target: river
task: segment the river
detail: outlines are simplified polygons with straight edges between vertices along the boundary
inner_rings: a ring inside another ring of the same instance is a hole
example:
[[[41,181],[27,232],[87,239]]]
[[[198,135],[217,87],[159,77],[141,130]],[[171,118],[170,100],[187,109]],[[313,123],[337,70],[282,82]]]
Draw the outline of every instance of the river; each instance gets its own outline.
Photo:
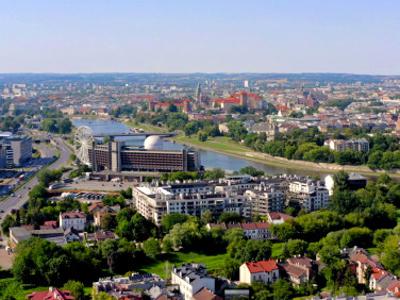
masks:
[[[252,166],[263,171],[267,174],[271,175],[278,174],[292,174],[294,173],[304,175],[319,175],[316,173],[312,173],[305,171],[301,171],[275,167],[251,161],[244,158],[239,158],[208,150],[196,149],[200,154],[201,164],[207,169],[220,168],[228,172],[232,172],[237,171],[246,166]],[[126,133],[130,131],[130,128],[124,124],[116,121],[106,120],[74,119],[76,120],[72,120],[73,125],[77,127],[82,126],[87,126],[91,128],[94,133],[99,134],[110,134],[108,135]],[[131,145],[142,146],[145,138],[139,137],[119,137],[118,139],[123,140]],[[163,140],[162,147],[165,150],[181,150],[184,146],[178,143],[174,143],[168,140]]]

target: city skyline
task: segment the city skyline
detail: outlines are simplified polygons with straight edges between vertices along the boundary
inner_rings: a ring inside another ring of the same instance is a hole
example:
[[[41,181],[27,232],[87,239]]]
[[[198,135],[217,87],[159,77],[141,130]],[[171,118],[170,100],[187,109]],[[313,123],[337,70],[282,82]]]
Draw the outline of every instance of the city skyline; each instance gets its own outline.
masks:
[[[400,39],[397,33],[400,28],[400,22],[396,14],[400,7],[398,1],[329,1],[321,2],[309,0],[298,3],[291,1],[253,1],[246,3],[239,1],[204,1],[200,3],[175,1],[118,1],[110,3],[103,1],[74,1],[54,3],[46,0],[39,0],[33,4],[20,1],[4,4],[0,16],[0,34],[6,42],[0,49],[0,73],[180,73],[342,73],[395,75],[400,74]]]

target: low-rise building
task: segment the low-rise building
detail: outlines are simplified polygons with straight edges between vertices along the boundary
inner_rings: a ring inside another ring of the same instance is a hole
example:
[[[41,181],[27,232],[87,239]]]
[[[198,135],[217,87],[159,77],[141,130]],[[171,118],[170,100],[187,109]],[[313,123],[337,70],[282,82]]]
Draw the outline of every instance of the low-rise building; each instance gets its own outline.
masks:
[[[269,284],[274,282],[280,278],[279,268],[275,260],[271,259],[255,262],[246,262],[240,266],[239,275],[240,279],[238,280],[242,283],[246,283],[250,285],[255,282],[261,282],[265,284]]]
[[[178,285],[184,300],[192,300],[194,295],[204,288],[207,288],[210,292],[215,292],[215,279],[209,276],[205,267],[201,264],[185,264],[180,267],[176,267],[172,269],[171,276],[171,283]]]
[[[59,218],[59,226],[63,229],[65,230],[69,228],[73,228],[78,231],[84,231],[86,224],[86,215],[81,212],[78,211],[74,212],[70,212],[60,213]]]
[[[33,226],[22,226],[20,227],[11,227],[9,230],[9,243],[12,248],[16,247],[20,242],[27,240],[33,237],[38,237],[55,243],[60,246],[64,246],[67,242],[66,238],[64,234],[64,230],[61,228],[52,228],[34,229]]]
[[[73,300],[76,298],[74,297],[73,297],[71,292],[67,290],[61,290],[50,286],[48,291],[40,292],[34,292],[28,295],[27,298],[29,300]]]
[[[318,267],[312,259],[305,257],[294,257],[286,260],[286,262],[282,265],[283,271],[287,274],[288,278],[294,285],[298,285],[309,282],[313,278],[315,277]]]
[[[288,220],[293,219],[293,217],[289,215],[279,212],[269,212],[267,215],[267,219],[270,224],[275,224],[273,225],[280,224],[281,224],[287,221]]]

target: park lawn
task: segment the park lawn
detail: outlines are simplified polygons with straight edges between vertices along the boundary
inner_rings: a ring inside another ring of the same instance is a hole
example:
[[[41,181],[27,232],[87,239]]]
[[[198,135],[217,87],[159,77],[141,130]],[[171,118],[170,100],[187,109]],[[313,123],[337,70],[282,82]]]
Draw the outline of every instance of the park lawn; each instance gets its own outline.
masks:
[[[147,273],[153,273],[165,278],[167,274],[166,270],[170,270],[174,265],[178,266],[187,263],[200,263],[205,265],[207,269],[210,273],[215,273],[221,270],[223,266],[224,261],[228,254],[207,255],[193,252],[185,253],[179,252],[170,254],[166,254],[163,258],[159,260],[149,264],[140,270]]]
[[[272,258],[276,258],[280,257],[283,251],[283,249],[284,243],[282,242],[278,243],[273,243],[272,248],[272,252],[271,256]]]
[[[206,142],[199,141],[196,135],[190,136],[178,135],[180,136],[175,137],[174,140],[181,143],[185,144],[185,143],[202,148],[207,148],[214,151],[219,152],[230,153],[234,155],[239,155],[243,156],[244,152],[252,151],[251,149],[236,142],[225,136],[213,137],[209,137]]]

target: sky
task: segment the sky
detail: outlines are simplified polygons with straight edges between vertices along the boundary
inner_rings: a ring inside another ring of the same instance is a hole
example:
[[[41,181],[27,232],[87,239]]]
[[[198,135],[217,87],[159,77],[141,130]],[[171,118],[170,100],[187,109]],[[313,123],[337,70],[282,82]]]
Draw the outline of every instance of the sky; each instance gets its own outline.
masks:
[[[0,0],[0,73],[37,72],[68,73],[123,72],[161,72],[174,73],[189,72],[253,72],[266,73],[337,72],[367,74],[400,74],[400,1],[396,0],[197,0],[11,0]]]

